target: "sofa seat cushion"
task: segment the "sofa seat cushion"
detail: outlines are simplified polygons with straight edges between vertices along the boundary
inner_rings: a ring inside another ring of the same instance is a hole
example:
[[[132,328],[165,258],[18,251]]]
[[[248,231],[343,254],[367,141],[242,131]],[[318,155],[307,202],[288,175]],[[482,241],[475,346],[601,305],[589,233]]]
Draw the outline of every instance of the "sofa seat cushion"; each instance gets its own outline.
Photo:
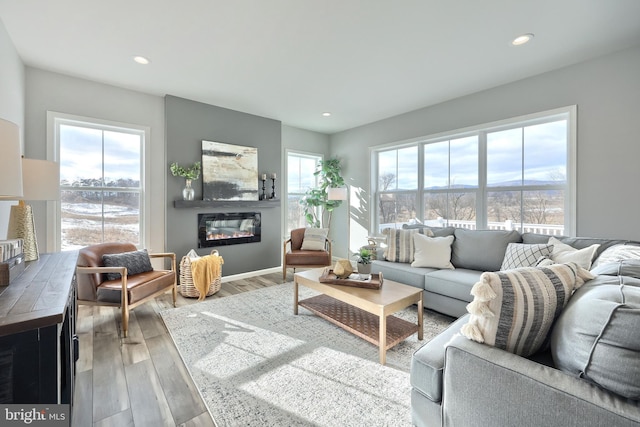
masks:
[[[431,268],[419,268],[411,267],[410,264],[393,262],[380,260],[374,260],[372,263],[372,274],[383,272],[383,278],[391,280],[419,288],[424,290],[425,278],[425,274],[438,270]]]
[[[130,305],[145,298],[161,290],[172,286],[175,280],[175,272],[168,270],[153,270],[153,271],[127,276],[127,289]],[[98,301],[106,302],[121,303],[121,294],[122,284],[121,279],[104,281],[97,287],[97,297]]]
[[[467,302],[471,302],[473,298],[471,294],[471,290],[474,284],[478,282],[483,272],[474,270],[460,269],[452,270],[436,270],[428,273],[425,277],[425,282],[424,287],[426,291],[448,296],[454,298]]]
[[[436,403],[442,401],[442,376],[444,367],[445,351],[446,346],[453,336],[459,333],[461,326],[465,324],[468,320],[469,315],[465,315],[457,320],[441,333],[415,352],[411,360],[410,378],[411,386],[432,401]]]
[[[521,236],[519,232],[515,230],[510,231],[496,230],[476,230],[456,229],[454,234],[455,238],[453,245],[451,262],[457,268],[485,271],[498,271],[502,264],[508,243],[521,243]]]
[[[330,253],[326,251],[308,250],[292,250],[285,255],[286,265],[292,267],[296,266],[315,265],[331,265]]]
[[[585,379],[626,398],[636,400],[640,399],[640,321],[640,280],[623,276],[599,276],[593,284],[577,291],[558,320],[552,333],[551,348],[555,363],[558,368],[575,376]]]

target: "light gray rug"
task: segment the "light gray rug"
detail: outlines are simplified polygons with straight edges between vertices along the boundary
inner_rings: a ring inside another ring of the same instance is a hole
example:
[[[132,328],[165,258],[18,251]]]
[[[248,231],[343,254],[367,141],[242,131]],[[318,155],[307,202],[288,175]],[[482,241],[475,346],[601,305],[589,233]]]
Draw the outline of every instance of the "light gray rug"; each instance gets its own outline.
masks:
[[[415,334],[387,352],[387,366],[379,365],[377,347],[313,314],[301,307],[297,316],[293,314],[293,284],[287,283],[237,295],[216,299],[165,311],[161,315],[217,426],[410,426],[410,391],[409,374],[411,354],[452,322],[450,318],[425,311],[424,341],[418,341]],[[417,318],[416,306],[401,311],[397,316],[415,322]],[[314,291],[300,286],[300,299],[315,295]]]

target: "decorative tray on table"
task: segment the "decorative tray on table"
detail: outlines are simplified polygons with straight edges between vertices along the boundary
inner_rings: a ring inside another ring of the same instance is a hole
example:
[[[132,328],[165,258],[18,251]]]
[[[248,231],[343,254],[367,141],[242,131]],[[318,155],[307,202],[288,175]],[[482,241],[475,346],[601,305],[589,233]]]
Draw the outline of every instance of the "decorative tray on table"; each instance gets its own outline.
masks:
[[[369,275],[369,279],[360,279],[358,273],[353,273],[347,278],[338,278],[331,268],[326,267],[318,280],[321,283],[326,283],[373,289],[379,289],[383,283],[383,273],[374,273]]]

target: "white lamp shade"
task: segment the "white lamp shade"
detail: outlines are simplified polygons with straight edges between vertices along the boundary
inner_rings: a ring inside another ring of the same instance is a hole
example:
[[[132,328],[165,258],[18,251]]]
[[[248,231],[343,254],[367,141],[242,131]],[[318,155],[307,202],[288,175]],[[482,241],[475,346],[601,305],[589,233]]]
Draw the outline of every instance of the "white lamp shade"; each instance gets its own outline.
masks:
[[[51,161],[22,158],[22,171],[24,195],[23,200],[55,200],[59,199],[59,193],[60,171],[59,164]]]
[[[11,200],[17,200],[23,198],[22,165],[21,160],[19,129],[17,125],[0,118],[0,199]]]
[[[328,200],[347,200],[347,187],[331,188],[332,187],[328,188]]]

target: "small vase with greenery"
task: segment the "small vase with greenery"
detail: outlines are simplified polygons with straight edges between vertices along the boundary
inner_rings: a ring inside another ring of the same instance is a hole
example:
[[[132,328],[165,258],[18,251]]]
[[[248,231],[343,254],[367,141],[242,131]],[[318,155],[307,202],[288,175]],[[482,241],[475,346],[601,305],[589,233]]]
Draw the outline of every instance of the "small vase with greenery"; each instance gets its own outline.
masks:
[[[183,190],[183,200],[193,200],[194,198],[195,190],[191,186],[192,180],[198,179],[200,175],[201,169],[201,163],[199,162],[194,163],[192,166],[186,168],[181,166],[176,162],[171,164],[170,169],[173,176],[177,176],[182,177],[186,179],[185,186]]]
[[[373,256],[372,251],[366,248],[360,248],[358,252],[354,254],[355,259],[356,257],[357,263],[358,273],[362,276],[367,276],[371,274],[371,263]]]

